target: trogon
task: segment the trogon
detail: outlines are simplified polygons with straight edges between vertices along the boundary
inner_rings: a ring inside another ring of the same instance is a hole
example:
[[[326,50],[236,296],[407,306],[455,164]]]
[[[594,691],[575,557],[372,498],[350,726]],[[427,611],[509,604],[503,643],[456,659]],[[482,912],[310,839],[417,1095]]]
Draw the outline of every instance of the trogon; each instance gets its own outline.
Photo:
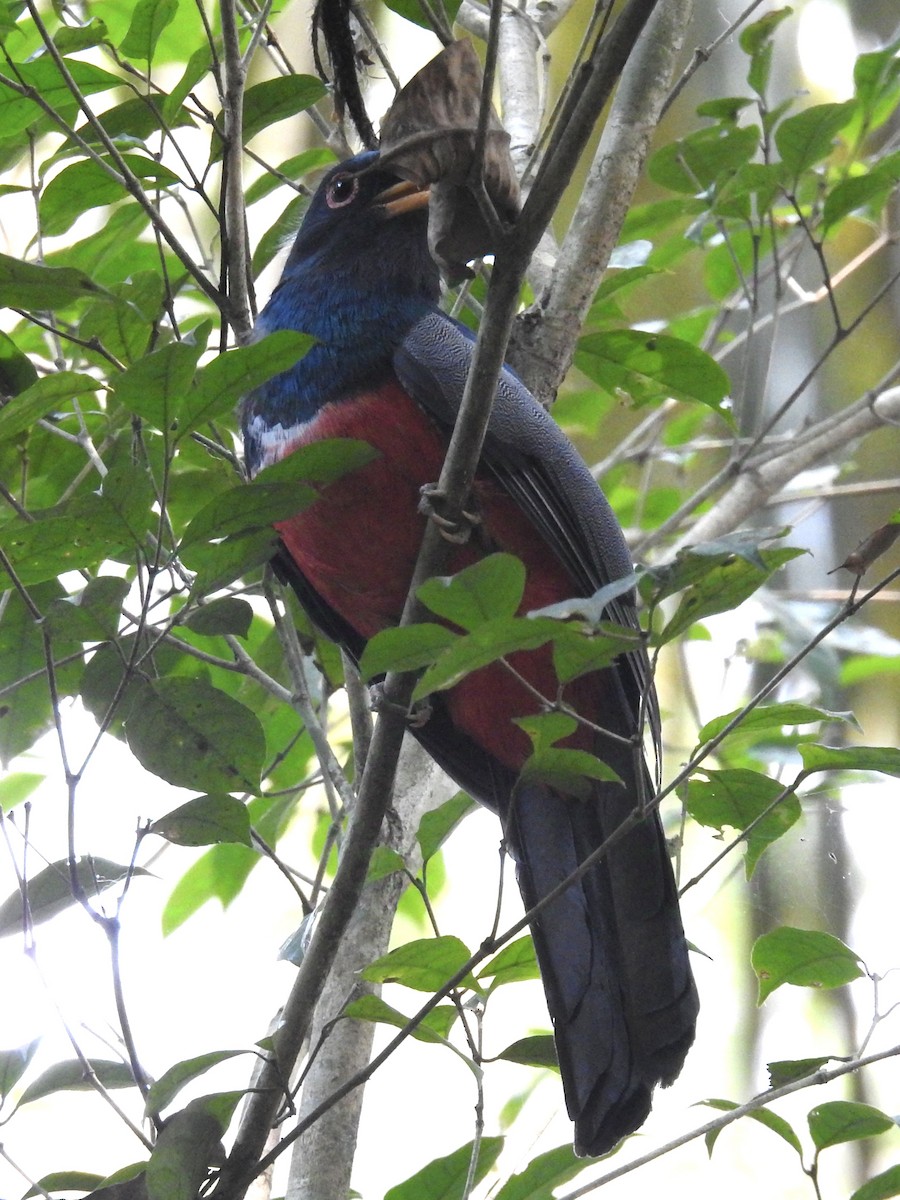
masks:
[[[427,517],[419,512],[420,490],[438,479],[472,356],[473,336],[439,309],[439,275],[427,245],[427,194],[382,169],[371,150],[329,170],[310,203],[277,285],[257,324],[259,335],[286,328],[312,334],[317,341],[303,359],[244,398],[242,424],[247,465],[253,474],[315,440],[342,437],[364,440],[377,452],[370,462],[322,488],[316,503],[279,524],[280,566],[316,625],[358,658],[368,639],[400,618]],[[655,1085],[672,1083],[693,1040],[698,1004],[669,856],[657,811],[651,805],[633,827],[531,923],[555,1038],[577,1153],[597,1156],[644,1123]],[[432,698],[431,715],[412,732],[459,785],[499,815],[527,910],[538,903],[655,793],[640,745],[640,729],[659,726],[647,656],[637,650],[568,685],[562,697],[585,721],[565,745],[589,750],[614,769],[620,782],[591,781],[589,798],[518,776],[532,746],[515,719],[534,714],[559,691],[550,651],[547,647],[511,655],[512,672],[494,663]],[[500,376],[472,499],[480,518],[467,543],[453,549],[452,572],[498,550],[517,555],[527,570],[521,613],[572,597],[585,597],[631,573],[631,562],[621,530],[599,487],[566,436],[508,368]],[[607,607],[611,620],[636,628],[634,600],[628,593]]]

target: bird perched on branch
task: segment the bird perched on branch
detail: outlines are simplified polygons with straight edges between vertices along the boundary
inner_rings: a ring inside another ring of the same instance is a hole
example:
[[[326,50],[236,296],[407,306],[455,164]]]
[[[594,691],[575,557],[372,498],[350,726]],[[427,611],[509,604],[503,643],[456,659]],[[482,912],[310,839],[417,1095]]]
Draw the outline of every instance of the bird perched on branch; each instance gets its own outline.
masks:
[[[279,525],[282,568],[314,622],[358,658],[370,637],[399,621],[427,518],[419,512],[420,490],[438,479],[473,351],[472,337],[438,309],[439,276],[426,244],[426,192],[379,168],[376,152],[366,152],[331,170],[319,186],[291,250],[281,279],[258,321],[260,333],[290,328],[314,335],[317,343],[302,360],[246,397],[241,411],[248,467],[253,474],[312,441],[336,437],[363,439],[378,452],[371,462],[323,488],[317,502]],[[652,1090],[676,1078],[693,1038],[698,1006],[669,858],[657,810],[651,807],[585,874],[542,910],[531,926],[555,1035],[565,1094],[579,1154],[600,1155],[642,1124],[650,1110]],[[532,745],[515,720],[541,711],[536,695],[554,697],[559,689],[549,648],[512,655],[518,676],[493,663],[433,698],[431,716],[413,733],[454,780],[500,817],[527,910],[536,905],[654,795],[639,734],[646,719],[657,733],[659,717],[644,653],[632,652],[566,686],[565,699],[586,721],[565,745],[590,751],[615,771],[622,782],[589,781],[589,796],[575,796],[539,779],[518,779]],[[502,372],[473,493],[480,521],[467,544],[453,548],[451,570],[458,570],[495,549],[521,558],[527,579],[521,612],[593,592],[632,571],[624,538],[600,489],[565,436],[512,372]],[[633,598],[627,593],[608,606],[611,619],[636,628]]]

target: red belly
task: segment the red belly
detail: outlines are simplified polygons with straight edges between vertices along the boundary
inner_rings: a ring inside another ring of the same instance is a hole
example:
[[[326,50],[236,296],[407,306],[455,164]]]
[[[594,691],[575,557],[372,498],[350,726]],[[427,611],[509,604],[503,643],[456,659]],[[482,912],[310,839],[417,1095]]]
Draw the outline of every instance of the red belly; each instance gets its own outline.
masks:
[[[427,519],[417,512],[421,486],[438,480],[446,449],[446,439],[418,405],[395,383],[343,402],[328,404],[284,452],[311,441],[337,437],[362,438],[380,452],[378,458],[322,490],[320,499],[309,509],[276,526],[295,562],[316,591],[354,628],[367,638],[399,622]],[[499,663],[469,675],[448,694],[448,707],[456,725],[511,769],[518,770],[529,753],[530,743],[512,719],[539,712],[539,702]],[[526,588],[520,611],[525,612],[573,595],[573,584],[516,504],[491,480],[482,478],[474,485],[483,528],[493,546],[519,556],[526,566]],[[543,695],[554,699],[558,687],[548,648],[512,655],[510,662]],[[453,551],[448,571],[453,574],[477,559],[480,553],[469,544]]]

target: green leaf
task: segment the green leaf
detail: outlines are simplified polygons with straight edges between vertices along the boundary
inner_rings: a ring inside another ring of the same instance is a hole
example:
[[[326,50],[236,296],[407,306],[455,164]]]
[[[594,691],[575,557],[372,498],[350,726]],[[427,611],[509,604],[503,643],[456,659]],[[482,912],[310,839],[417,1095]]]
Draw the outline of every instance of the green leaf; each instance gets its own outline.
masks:
[[[659,636],[660,643],[665,644],[685,632],[697,621],[715,613],[734,609],[751,595],[782,565],[805,551],[786,547],[760,552],[761,567],[745,558],[735,556],[722,561],[708,560],[705,572],[684,594],[676,611]]]
[[[174,887],[161,915],[161,925],[164,936],[168,936],[211,899],[218,899],[223,908],[227,908],[240,892],[251,871],[261,859],[257,851],[235,843],[223,844],[214,846],[189,868]]]
[[[28,1200],[33,1196],[40,1196],[44,1197],[55,1192],[67,1192],[74,1191],[94,1193],[94,1189],[103,1182],[103,1176],[92,1173],[71,1170],[52,1172],[41,1177],[23,1196],[22,1200]]]
[[[93,397],[100,386],[97,380],[87,375],[69,371],[60,371],[42,378],[7,402],[0,410],[0,441],[11,439],[26,431],[41,418],[65,405],[74,398]]]
[[[399,1029],[404,1029],[410,1024],[410,1018],[386,1003],[379,997],[372,994],[363,994],[345,1006],[343,1015],[349,1017],[374,1023],[386,1024]],[[427,1023],[437,1010],[433,1010],[409,1035],[419,1041],[436,1044],[447,1044],[445,1034]],[[442,1027],[446,1025],[449,1008],[454,1020],[457,1010],[450,1006],[444,1006],[441,1012],[440,1022]]]
[[[402,856],[395,850],[389,846],[381,845],[374,848],[366,876],[367,882],[373,882],[398,872],[403,873],[406,869],[406,865]]]
[[[151,1085],[146,1099],[145,1110],[146,1115],[159,1114],[172,1103],[175,1097],[185,1085],[194,1080],[219,1063],[249,1052],[245,1050],[221,1050],[210,1052],[176,1063]]]
[[[857,725],[853,713],[828,710],[791,701],[758,706],[742,717],[738,730],[743,733],[781,728],[785,726],[796,726],[820,722],[842,722]],[[715,718],[705,724],[698,733],[698,745],[713,739],[741,713],[741,708]]]
[[[646,170],[653,181],[671,190],[691,195],[707,191],[715,186],[722,186],[733,173],[752,159],[760,144],[760,129],[756,126],[736,127],[729,122],[697,131],[663,147],[652,156]]]
[[[431,32],[434,26],[418,0],[385,0],[386,6],[397,14]],[[452,26],[462,0],[436,0],[446,15],[448,26]]]
[[[198,83],[208,76],[212,65],[213,49],[205,40],[200,47],[193,52],[178,83],[172,88],[162,101],[162,117],[167,124],[171,125],[188,96]]]
[[[830,934],[789,927],[781,927],[757,939],[751,952],[751,963],[759,981],[758,1004],[762,1004],[765,999],[782,984],[820,988],[832,988],[840,986],[862,976],[859,957],[839,939]]]
[[[802,1157],[802,1147],[798,1138],[792,1127],[785,1119],[766,1108],[761,1108],[748,1113],[746,1116],[774,1132],[792,1147]],[[716,1110],[729,1112],[739,1107],[735,1102],[721,1099],[706,1099],[701,1103]],[[716,1141],[722,1130],[718,1129],[709,1132],[706,1136],[707,1153],[711,1155]]]
[[[257,275],[274,259],[285,244],[294,238],[297,229],[309,206],[309,197],[299,194],[289,201],[277,219],[260,237],[252,257],[251,266],[253,274]]]
[[[896,1127],[895,1121],[880,1110],[867,1104],[839,1100],[819,1104],[808,1113],[809,1132],[818,1151],[832,1146],[878,1135]]]
[[[625,394],[636,404],[660,402],[671,397],[682,401],[703,403],[725,416],[723,402],[730,391],[730,381],[724,370],[705,352],[685,341],[663,334],[651,334],[639,330],[621,329],[589,334],[579,340],[575,357],[576,365],[598,384],[614,396]]]
[[[0,1099],[5,1099],[10,1093],[29,1065],[42,1039],[38,1038],[20,1046],[0,1051]]]
[[[173,430],[177,416],[183,404],[205,345],[202,341],[194,343],[183,341],[168,344],[141,359],[112,381],[116,399],[130,411],[165,432]]]
[[[181,551],[212,539],[222,539],[270,528],[276,521],[285,520],[302,511],[318,498],[317,486],[326,484],[372,461],[375,453],[367,443],[351,439],[331,439],[299,448],[276,465],[261,472],[251,483],[233,488],[216,496],[196,514],[186,529],[180,544]]]
[[[413,700],[423,699],[432,693],[452,688],[464,677],[508,655],[525,650],[533,650],[554,639],[559,629],[555,621],[545,618],[500,618],[486,621],[472,634],[458,636],[425,672],[413,692]]]
[[[114,638],[118,630],[122,605],[130,589],[127,580],[112,576],[99,576],[91,580],[78,595],[55,599],[46,610],[45,621],[54,635],[84,642],[95,642]]]
[[[816,1072],[832,1060],[832,1056],[819,1057],[803,1059],[774,1061],[766,1064],[769,1078],[769,1087],[774,1088],[781,1087],[796,1080],[808,1077]]]
[[[521,782],[535,781],[544,782],[569,794],[587,799],[592,791],[590,780],[609,782],[622,782],[617,773],[593,754],[583,750],[560,747],[554,744],[573,735],[579,726],[575,718],[561,713],[549,712],[515,720],[531,740],[533,748],[520,773]]]
[[[231,411],[241,397],[275,376],[292,368],[310,349],[315,339],[308,335],[291,330],[278,330],[248,345],[228,350],[197,371],[193,386],[187,393],[178,414],[178,438],[183,437],[198,426]]]
[[[427,863],[438,850],[446,839],[463,818],[476,807],[475,802],[464,792],[459,792],[436,808],[422,815],[416,837],[422,854],[423,863]]]
[[[253,608],[248,602],[237,597],[222,597],[192,610],[185,621],[185,625],[193,631],[204,636],[214,636],[229,634],[245,638],[249,631],[253,618]]]
[[[589,629],[576,627],[562,628],[555,638],[553,644],[553,663],[559,683],[566,684],[583,675],[607,667],[624,653],[643,649],[645,642],[643,633],[638,629],[630,629],[607,622],[603,622]]]
[[[492,979],[491,991],[503,984],[541,978],[531,934],[526,934],[503,948],[478,973],[478,980]]]
[[[7,333],[0,331],[0,395],[8,398],[17,397],[38,381],[38,375],[36,369],[27,355],[22,352]],[[4,409],[0,409],[0,423],[2,423]]]
[[[245,143],[279,121],[293,117],[324,98],[327,93],[324,84],[314,76],[299,74],[273,78],[251,86],[244,92],[243,111],[243,133]],[[217,161],[221,158],[222,148],[221,140],[216,137],[212,150],[211,161]],[[217,120],[218,127],[222,128],[221,113]]]
[[[812,743],[802,745],[799,749],[804,767],[808,771],[849,770],[872,771],[893,776],[900,776],[900,749],[892,747],[874,747],[864,746],[830,747]]]
[[[590,1164],[575,1155],[571,1145],[565,1144],[538,1155],[532,1159],[524,1170],[511,1176],[493,1196],[493,1200],[553,1200],[553,1188],[571,1180]]]
[[[39,210],[43,231],[46,235],[59,236],[66,232],[80,215],[92,209],[122,200],[129,194],[125,181],[119,177],[118,167],[108,160],[82,159],[65,168],[48,183],[41,196]],[[144,155],[126,154],[121,157],[133,175],[153,188],[168,188],[180,182],[178,176],[167,167]]]
[[[764,98],[768,83],[773,49],[772,40],[778,26],[793,13],[792,7],[784,7],[768,13],[757,21],[745,27],[738,36],[741,49],[751,58],[747,79],[750,86],[758,95]]]
[[[461,1147],[449,1155],[434,1160],[407,1180],[386,1192],[383,1200],[462,1200],[475,1145],[474,1141]],[[473,1183],[477,1185],[494,1164],[504,1144],[503,1137],[483,1137],[479,1144]]]
[[[74,302],[87,297],[95,298],[106,293],[81,271],[70,267],[51,267],[38,265],[0,254],[0,307],[10,306],[32,310],[47,309],[53,311],[66,308]]]
[[[851,1195],[850,1200],[886,1200],[890,1197],[900,1195],[900,1165],[892,1167],[867,1181]]]
[[[826,195],[823,213],[823,226],[826,234],[848,214],[869,207],[873,219],[877,219],[885,204],[900,180],[900,152],[887,156],[879,162],[877,166],[864,175],[858,175],[839,181]]]
[[[221,1121],[193,1100],[187,1108],[171,1117],[163,1126],[146,1167],[146,1177],[148,1200],[195,1200],[210,1166],[220,1155],[220,1146],[223,1129]]]
[[[246,189],[245,200],[248,206],[260,200],[282,185],[282,177],[292,180],[299,179],[314,171],[321,170],[334,164],[338,161],[333,151],[325,147],[314,147],[293,156],[278,165],[276,173],[262,175]]]
[[[7,774],[0,781],[0,809],[5,815],[14,807],[28,798],[39,785],[46,779],[45,775],[26,772],[16,772]]]
[[[831,103],[816,105],[782,121],[775,130],[775,143],[788,174],[789,179],[796,183],[800,175],[831,154],[836,135],[849,124],[857,111],[857,101],[851,100],[841,103]]]
[[[414,671],[433,664],[440,655],[457,641],[458,636],[444,626],[425,622],[406,626],[390,628],[381,631],[368,641],[360,661],[360,671],[364,679],[368,681],[389,671]]]
[[[770,813],[765,810],[784,792],[784,784],[756,771],[740,768],[704,771],[708,777],[705,781],[694,777],[688,783],[686,807],[690,815],[701,824],[721,831],[725,826],[742,831],[757,821],[747,838],[745,872],[749,879],[763,852],[797,822],[801,815],[801,806],[795,793],[785,796]]]
[[[129,747],[143,767],[174,785],[212,793],[235,790],[258,792],[265,749],[265,736],[257,716],[248,708],[201,678],[168,677],[145,683],[124,725]]]
[[[126,57],[145,61],[149,64],[153,59],[159,38],[164,29],[171,23],[178,9],[178,0],[137,0],[132,13],[130,27],[119,47],[120,52]]]
[[[40,96],[48,107],[64,117],[75,118],[79,102],[51,56],[45,54],[35,57],[31,62],[17,62],[15,69],[17,82],[31,89]],[[44,110],[33,101],[0,82],[0,129],[3,137],[8,138],[36,122],[46,121]],[[67,57],[63,64],[81,95],[88,96],[121,86],[122,79],[91,63]],[[25,306],[25,301],[19,300],[19,306]]]
[[[276,530],[266,527],[246,534],[227,537],[222,542],[196,544],[191,546],[184,558],[185,563],[196,575],[192,592],[194,596],[203,597],[230,584],[235,580],[246,575],[269,561],[278,548]]]
[[[507,1047],[497,1057],[502,1060],[517,1063],[522,1065],[559,1070],[558,1059],[553,1036],[549,1034],[531,1036],[519,1040]]]
[[[91,1072],[106,1089],[117,1089],[136,1086],[130,1067],[121,1061],[111,1060],[88,1059],[87,1070],[79,1058],[56,1063],[43,1072],[22,1094],[19,1104],[23,1105],[61,1091],[93,1091],[93,1084],[89,1081]]]
[[[871,134],[893,115],[900,100],[900,58],[898,52],[900,41],[895,41],[877,50],[858,56],[854,66],[854,80],[856,96],[860,105],[860,117],[861,132]]]
[[[368,981],[377,983],[396,982],[416,990],[434,992],[443,987],[471,957],[471,952],[459,938],[448,936],[420,939],[405,944],[377,959],[363,970],[362,977]],[[472,988],[476,992],[481,991],[471,974],[457,986]]]
[[[35,925],[47,920],[79,902],[73,897],[68,859],[63,859],[46,866],[26,882],[30,921]],[[93,898],[108,888],[132,876],[150,874],[144,868],[122,865],[100,857],[82,857],[77,860],[75,874],[79,884],[89,898]],[[23,927],[23,908],[21,891],[17,889],[0,906],[0,937],[12,934],[21,934]]]
[[[173,843],[186,846],[200,846],[221,843],[236,843],[252,846],[250,822],[247,808],[243,803],[227,793],[219,793],[195,798],[153,822],[149,830]]]
[[[431,578],[421,585],[417,592],[418,598],[433,612],[469,632],[477,629],[488,620],[515,616],[522,601],[525,584],[525,566],[520,560],[511,554],[495,553],[450,576]]]

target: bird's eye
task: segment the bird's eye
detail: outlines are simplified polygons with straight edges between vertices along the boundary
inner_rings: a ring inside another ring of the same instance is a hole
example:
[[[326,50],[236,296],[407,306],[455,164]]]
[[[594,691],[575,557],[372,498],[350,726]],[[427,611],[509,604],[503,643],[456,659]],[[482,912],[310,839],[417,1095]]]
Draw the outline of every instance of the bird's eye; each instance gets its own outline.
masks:
[[[359,179],[357,175],[341,174],[331,180],[326,189],[326,200],[328,207],[334,209],[343,207],[351,203],[357,195],[359,188]]]

